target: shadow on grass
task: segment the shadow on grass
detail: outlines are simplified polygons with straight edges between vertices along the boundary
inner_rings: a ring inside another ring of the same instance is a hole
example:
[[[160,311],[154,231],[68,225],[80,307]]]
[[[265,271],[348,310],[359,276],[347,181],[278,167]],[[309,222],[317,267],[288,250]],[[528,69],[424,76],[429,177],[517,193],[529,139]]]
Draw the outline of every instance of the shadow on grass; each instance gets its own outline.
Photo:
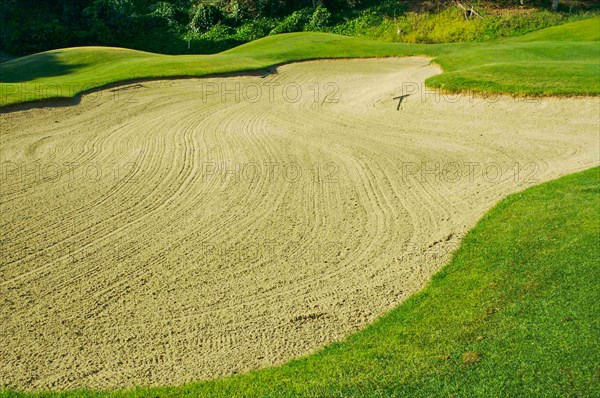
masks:
[[[216,73],[201,75],[164,76],[128,79],[111,83],[94,85],[72,84],[32,83],[28,85],[23,82],[3,85],[0,78],[0,100],[2,95],[13,94],[21,97],[20,101],[0,106],[0,114],[42,108],[52,108],[73,106],[80,104],[82,96],[106,90],[110,90],[112,92],[129,89],[132,84],[138,87],[145,87],[139,83],[161,80],[179,80],[218,77],[223,78],[231,78],[240,76],[262,78],[276,70],[278,66],[287,63],[281,63],[270,67],[236,72]],[[55,95],[41,96],[41,94],[50,92]],[[31,90],[22,90],[26,86],[30,86]],[[2,72],[2,65],[0,65],[0,72]]]
[[[0,64],[0,83],[21,83],[45,77],[55,77],[69,74],[73,71],[87,65],[85,64],[68,64],[62,63],[55,53],[43,53],[16,59]]]

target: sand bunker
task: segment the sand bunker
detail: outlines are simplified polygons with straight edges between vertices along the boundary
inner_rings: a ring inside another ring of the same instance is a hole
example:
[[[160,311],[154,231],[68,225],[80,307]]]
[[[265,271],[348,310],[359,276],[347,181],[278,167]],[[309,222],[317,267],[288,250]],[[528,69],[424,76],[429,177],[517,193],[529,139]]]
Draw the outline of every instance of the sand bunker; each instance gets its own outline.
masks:
[[[463,236],[487,210],[508,194],[553,178],[599,164],[599,103],[598,98],[526,100],[436,95],[422,91],[424,78],[440,72],[423,58],[304,62],[283,66],[273,75],[150,82],[85,95],[77,106],[25,110],[0,115],[1,212],[0,315],[0,384],[25,389],[90,387],[103,388],[172,384],[242,372],[282,362],[341,339],[374,320],[422,287],[447,260]],[[412,92],[398,111],[395,95]]]

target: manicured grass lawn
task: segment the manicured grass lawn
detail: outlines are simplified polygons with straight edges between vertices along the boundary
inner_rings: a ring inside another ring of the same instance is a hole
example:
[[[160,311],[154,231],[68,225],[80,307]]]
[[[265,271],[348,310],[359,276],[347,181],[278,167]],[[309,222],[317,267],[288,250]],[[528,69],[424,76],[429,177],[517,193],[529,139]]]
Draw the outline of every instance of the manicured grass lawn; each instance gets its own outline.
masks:
[[[600,291],[597,284],[600,279],[600,168],[594,168],[510,196],[490,211],[466,237],[450,263],[434,277],[428,286],[366,329],[313,355],[277,367],[228,378],[183,386],[129,390],[107,393],[82,391],[28,394],[4,391],[0,397],[276,397],[384,397],[399,396],[422,397],[440,396],[475,397],[562,396],[585,397],[600,396]]]
[[[170,56],[116,48],[96,47],[71,48],[36,54],[0,64],[0,106],[16,103],[56,97],[69,98],[83,91],[108,84],[130,79],[187,76],[201,76],[209,74],[261,69],[279,63],[318,58],[364,57],[424,55],[435,57],[435,62],[442,66],[445,73],[427,80],[428,85],[450,91],[470,90],[484,92],[541,95],[600,95],[600,18],[596,17],[531,33],[520,37],[481,43],[468,43],[425,45],[380,42],[323,33],[294,33],[267,37],[215,55],[192,55]]]
[[[444,48],[435,61],[444,69],[445,73],[426,80],[428,85],[455,92],[469,90],[491,93],[508,93],[522,95],[600,95],[600,41],[581,42],[571,41],[542,41],[538,42],[526,41],[499,41],[492,43],[478,43],[471,45],[463,45],[460,50]],[[596,31],[600,33],[600,25]]]

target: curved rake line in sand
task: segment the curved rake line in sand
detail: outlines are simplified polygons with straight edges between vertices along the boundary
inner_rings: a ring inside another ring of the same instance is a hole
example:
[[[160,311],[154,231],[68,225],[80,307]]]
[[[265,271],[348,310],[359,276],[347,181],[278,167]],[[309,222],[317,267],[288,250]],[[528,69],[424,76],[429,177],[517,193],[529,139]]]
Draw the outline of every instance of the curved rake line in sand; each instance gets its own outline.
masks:
[[[391,95],[404,81],[421,82],[436,71],[425,58],[312,62],[282,66],[279,74],[264,80],[300,84],[309,94],[296,103],[261,99],[258,103],[211,100],[205,103],[198,94],[202,84],[233,82],[224,78],[185,81],[165,88],[157,81],[138,91],[139,103],[87,102],[84,96],[79,106],[2,114],[0,161],[15,159],[107,165],[136,159],[134,166],[119,180],[25,183],[9,176],[2,181],[0,223],[3,252],[0,265],[0,332],[3,373],[0,381],[21,388],[123,387],[144,384],[174,384],[279,363],[340,339],[387,311],[419,288],[443,264],[468,228],[497,200],[534,182],[514,181],[509,173],[492,185],[480,179],[453,183],[403,178],[403,162],[499,161],[504,165],[525,161],[540,164],[539,181],[597,164],[598,147],[593,116],[598,114],[598,102],[580,99],[551,102],[554,107],[510,103],[510,98],[491,105],[484,102],[431,103],[410,97],[398,113]],[[202,177],[205,162],[299,164],[305,177],[294,184],[277,174],[272,182],[263,177],[253,182]],[[309,85],[336,81],[342,94],[339,104],[313,100]],[[332,161],[337,167],[337,183],[314,182],[311,172],[315,162],[322,166]],[[562,132],[553,118],[562,118],[570,128]],[[480,120],[460,119],[475,110],[481,115]],[[259,77],[236,77],[240,83],[254,83]],[[522,122],[527,113],[535,112],[535,118]]]

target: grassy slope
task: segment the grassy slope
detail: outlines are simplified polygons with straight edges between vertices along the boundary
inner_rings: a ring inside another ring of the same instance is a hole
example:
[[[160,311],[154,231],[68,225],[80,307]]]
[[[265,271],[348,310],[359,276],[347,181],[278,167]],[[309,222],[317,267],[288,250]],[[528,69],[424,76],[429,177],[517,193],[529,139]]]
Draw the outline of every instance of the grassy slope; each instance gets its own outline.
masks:
[[[522,95],[600,95],[600,42],[596,41],[587,42],[551,41],[545,42],[498,42],[493,45],[482,44],[466,47],[461,51],[445,51],[436,60],[444,70],[444,74],[427,79],[428,85],[455,92],[469,90],[492,93],[508,93]]]
[[[507,42],[514,41],[526,42],[537,41],[599,41],[600,27],[598,23],[598,18],[591,18],[575,23],[571,23],[552,27],[534,32],[529,33],[520,37],[506,39]]]
[[[227,396],[238,397],[346,396],[373,397],[404,396],[419,397],[442,396],[487,397],[498,396],[600,396],[599,364],[600,293],[598,289],[600,248],[600,167],[544,184],[508,197],[487,214],[466,237],[449,265],[436,275],[427,287],[366,329],[315,354],[282,366],[233,377],[178,387],[149,388],[108,393],[81,391],[29,395],[8,391],[0,392],[0,397],[36,396],[41,397],[197,397]],[[465,354],[475,359],[471,364]]]
[[[0,105],[22,102],[51,97],[70,97],[84,90],[120,81],[141,78],[188,76],[201,76],[209,74],[261,69],[276,64],[297,60],[321,58],[370,56],[410,55],[419,53],[417,45],[399,45],[320,33],[291,33],[262,39],[219,54],[211,55],[188,55],[170,56],[116,48],[94,47],[84,47],[55,50],[20,58],[0,65]]]
[[[85,90],[120,81],[133,79],[184,76],[201,76],[209,74],[257,69],[284,62],[320,58],[423,55],[436,57],[435,61],[443,67],[446,73],[429,79],[427,84],[450,91],[471,90],[485,92],[542,95],[554,94],[573,95],[596,95],[600,94],[600,18],[592,18],[532,33],[520,37],[484,43],[469,43],[426,45],[379,42],[322,33],[294,33],[267,37],[219,54],[169,56],[116,48],[88,47],[55,50],[20,58],[0,65],[0,106],[22,102],[57,97],[69,98]]]
[[[436,60],[444,69],[446,73],[429,79],[428,84],[435,87],[442,87],[449,91],[461,91],[473,88],[477,91],[500,93],[504,92],[516,94],[579,94],[600,95],[600,17],[585,20],[545,29],[518,37],[464,46],[460,51],[449,51],[445,47]]]

